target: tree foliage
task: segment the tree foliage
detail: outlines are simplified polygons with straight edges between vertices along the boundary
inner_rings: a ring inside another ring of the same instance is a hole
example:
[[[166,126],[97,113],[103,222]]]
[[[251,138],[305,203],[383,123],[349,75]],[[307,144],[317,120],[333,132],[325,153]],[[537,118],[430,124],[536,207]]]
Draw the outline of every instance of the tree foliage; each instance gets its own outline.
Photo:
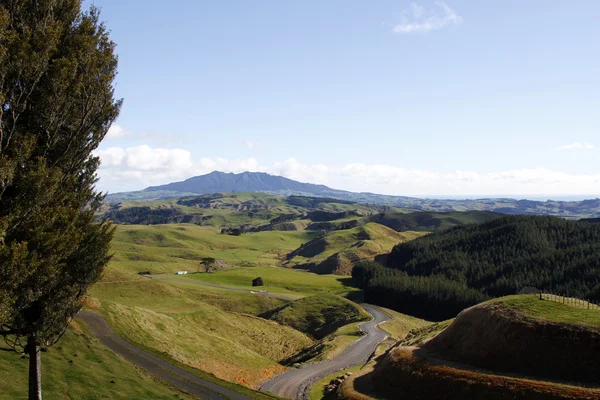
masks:
[[[202,266],[205,268],[205,272],[211,272],[211,271],[214,266],[216,262],[216,259],[211,257],[205,257],[201,259],[200,264]]]
[[[113,82],[116,75],[117,61],[112,43],[95,9],[82,14],[79,0],[3,0],[0,4],[0,332],[14,349],[23,351],[27,347],[52,344],[62,335],[69,320],[81,307],[81,299],[88,287],[97,280],[109,259],[108,252],[113,230],[108,222],[94,223],[93,216],[103,197],[95,188],[99,159],[92,154],[118,115],[121,102],[114,99]]]

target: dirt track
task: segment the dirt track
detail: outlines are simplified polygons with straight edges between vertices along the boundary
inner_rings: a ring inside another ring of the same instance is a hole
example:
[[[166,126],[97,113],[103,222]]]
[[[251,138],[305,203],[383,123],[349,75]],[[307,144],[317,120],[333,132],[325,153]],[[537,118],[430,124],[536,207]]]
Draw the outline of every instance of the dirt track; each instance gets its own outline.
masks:
[[[180,368],[176,367],[120,338],[110,327],[101,315],[88,311],[82,311],[76,317],[81,319],[88,325],[92,332],[101,342],[114,351],[148,372],[166,382],[182,390],[205,400],[222,400],[226,399],[245,400],[252,400],[251,398],[227,388],[202,379]]]
[[[343,353],[331,360],[306,365],[299,369],[292,370],[277,376],[262,385],[261,390],[270,392],[278,396],[291,399],[307,399],[310,388],[316,381],[332,373],[366,362],[370,356],[376,349],[378,344],[388,336],[383,331],[378,328],[378,324],[390,319],[390,317],[377,308],[363,303],[362,307],[374,317],[373,320],[364,323],[358,326],[366,334],[362,338],[351,344]]]

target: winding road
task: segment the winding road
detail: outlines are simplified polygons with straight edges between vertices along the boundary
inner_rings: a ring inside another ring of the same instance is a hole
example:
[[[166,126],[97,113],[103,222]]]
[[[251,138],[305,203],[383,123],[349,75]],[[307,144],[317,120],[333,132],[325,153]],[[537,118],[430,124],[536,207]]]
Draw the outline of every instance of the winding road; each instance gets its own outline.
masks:
[[[80,311],[77,316],[87,324],[92,332],[101,342],[112,350],[153,375],[185,392],[195,395],[204,400],[224,400],[228,399],[241,400],[252,400],[252,398],[212,382],[204,380],[149,353],[120,338],[110,327],[101,315],[90,311]]]
[[[278,396],[291,399],[307,399],[310,388],[316,381],[332,373],[366,362],[376,349],[379,343],[386,339],[387,335],[377,325],[391,318],[373,305],[361,304],[374,318],[358,326],[366,335],[353,343],[342,353],[333,359],[317,363],[307,364],[301,368],[289,371],[277,376],[263,384],[260,389],[264,391],[268,391]]]
[[[331,360],[306,364],[298,369],[294,369],[279,375],[267,381],[261,386],[261,390],[270,392],[280,397],[292,399],[307,399],[310,388],[316,381],[332,373],[366,362],[376,349],[379,343],[387,338],[387,334],[377,327],[381,323],[390,320],[389,316],[376,307],[365,304],[360,304],[366,311],[373,316],[372,320],[359,325],[359,329],[366,334],[353,343],[343,352]],[[104,344],[118,354],[163,380],[180,389],[206,400],[220,400],[230,398],[236,400],[251,400],[251,398],[215,383],[204,380],[149,353],[120,338],[110,327],[101,315],[91,311],[81,311],[77,316],[87,324],[94,335]],[[262,296],[276,298],[289,301],[295,299],[287,296],[213,284],[198,281],[160,276],[146,276],[152,279],[200,285],[251,293]]]

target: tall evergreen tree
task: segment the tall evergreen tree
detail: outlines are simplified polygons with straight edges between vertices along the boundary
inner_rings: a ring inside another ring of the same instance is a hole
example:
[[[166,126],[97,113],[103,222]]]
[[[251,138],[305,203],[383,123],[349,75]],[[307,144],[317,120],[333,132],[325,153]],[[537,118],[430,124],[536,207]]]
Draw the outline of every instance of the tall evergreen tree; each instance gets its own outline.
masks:
[[[87,289],[98,280],[109,258],[109,244],[114,230],[108,222],[94,223],[94,214],[103,198],[95,189],[99,160],[93,153],[118,115],[122,101],[114,99],[113,81],[116,75],[117,61],[113,45],[96,9],[82,13],[80,0],[0,0],[0,332],[11,350],[27,353],[30,359],[29,399],[41,399],[40,346],[51,346],[62,336],[70,320],[82,306],[82,299]]]

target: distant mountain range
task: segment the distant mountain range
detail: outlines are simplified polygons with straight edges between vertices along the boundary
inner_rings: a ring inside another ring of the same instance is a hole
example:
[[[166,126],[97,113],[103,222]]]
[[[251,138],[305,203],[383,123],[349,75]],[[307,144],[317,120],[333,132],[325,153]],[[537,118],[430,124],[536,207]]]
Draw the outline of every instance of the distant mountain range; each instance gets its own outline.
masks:
[[[321,185],[300,182],[283,177],[259,172],[245,172],[238,174],[215,171],[208,174],[190,178],[184,181],[149,187],[141,191],[109,194],[104,202],[116,202],[136,200],[140,201],[182,197],[221,192],[262,192],[285,196],[325,197],[361,203],[389,205],[404,208],[427,211],[465,211],[469,210],[494,211],[507,214],[552,215],[568,218],[589,218],[600,217],[600,199],[576,201],[543,201],[521,200],[506,198],[461,199],[424,199],[412,197],[383,195],[363,192],[359,193],[334,189]]]

